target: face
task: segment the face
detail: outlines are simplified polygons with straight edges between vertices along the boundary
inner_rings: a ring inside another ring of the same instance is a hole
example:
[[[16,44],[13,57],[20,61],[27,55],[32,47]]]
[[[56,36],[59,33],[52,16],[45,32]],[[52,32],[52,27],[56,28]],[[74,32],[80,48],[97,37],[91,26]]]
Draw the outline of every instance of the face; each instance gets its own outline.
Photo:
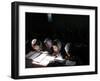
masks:
[[[35,45],[34,47],[33,45],[33,49],[37,51],[40,51],[40,46],[39,45]]]
[[[53,48],[54,52],[59,52],[59,48],[57,46],[53,45]]]
[[[52,42],[50,41],[49,40],[46,44],[47,47],[50,48],[52,47]]]

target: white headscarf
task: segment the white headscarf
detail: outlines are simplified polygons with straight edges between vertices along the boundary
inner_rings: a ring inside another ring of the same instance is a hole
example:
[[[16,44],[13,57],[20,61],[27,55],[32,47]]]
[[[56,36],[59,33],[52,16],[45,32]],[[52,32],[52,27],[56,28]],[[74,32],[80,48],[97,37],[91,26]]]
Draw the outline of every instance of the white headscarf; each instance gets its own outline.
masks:
[[[71,43],[67,43],[65,46],[65,48],[64,48],[67,54],[69,52],[70,44]]]
[[[31,43],[31,45],[34,45],[37,41],[37,39],[33,39]]]

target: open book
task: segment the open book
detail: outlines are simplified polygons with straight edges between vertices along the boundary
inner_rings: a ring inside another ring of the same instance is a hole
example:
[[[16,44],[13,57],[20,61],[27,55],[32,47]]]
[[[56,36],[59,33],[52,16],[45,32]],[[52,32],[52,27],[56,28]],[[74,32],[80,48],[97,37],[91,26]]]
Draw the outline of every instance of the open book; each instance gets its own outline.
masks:
[[[41,66],[46,66],[52,61],[54,61],[55,57],[51,56],[47,55],[49,54],[43,53],[42,54],[35,58],[34,58],[32,63],[34,64],[43,65]]]
[[[39,65],[46,66],[51,62],[57,60],[64,60],[60,58],[57,58],[53,56],[48,55],[46,52],[43,52],[42,54],[37,57],[33,59],[32,58],[33,62],[31,63]]]

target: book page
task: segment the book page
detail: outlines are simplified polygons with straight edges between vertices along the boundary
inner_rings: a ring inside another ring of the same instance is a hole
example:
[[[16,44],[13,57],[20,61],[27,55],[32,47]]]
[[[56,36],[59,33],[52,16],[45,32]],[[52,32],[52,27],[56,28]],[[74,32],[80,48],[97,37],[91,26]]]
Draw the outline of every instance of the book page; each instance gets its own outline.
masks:
[[[41,62],[41,60],[45,58],[47,54],[42,54],[40,55],[34,59],[33,60],[33,61],[40,62]]]
[[[52,61],[54,61],[55,57],[47,55],[48,54],[41,54],[40,56],[34,59],[32,63],[35,64],[46,66]]]
[[[34,53],[34,54],[29,57],[29,58],[33,60],[39,56],[40,55],[42,54],[39,53]]]
[[[52,61],[54,61],[55,57],[51,56],[47,56],[39,63],[41,64],[45,66],[46,66]]]
[[[59,56],[54,59],[56,60],[63,61],[64,59],[60,56]]]

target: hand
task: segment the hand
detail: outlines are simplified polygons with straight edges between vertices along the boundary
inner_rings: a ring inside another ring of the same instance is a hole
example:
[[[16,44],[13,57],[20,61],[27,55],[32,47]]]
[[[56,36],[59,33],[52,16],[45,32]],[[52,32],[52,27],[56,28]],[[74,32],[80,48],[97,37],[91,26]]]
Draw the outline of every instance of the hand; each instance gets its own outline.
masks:
[[[69,54],[68,54],[67,53],[68,57],[72,56]]]

